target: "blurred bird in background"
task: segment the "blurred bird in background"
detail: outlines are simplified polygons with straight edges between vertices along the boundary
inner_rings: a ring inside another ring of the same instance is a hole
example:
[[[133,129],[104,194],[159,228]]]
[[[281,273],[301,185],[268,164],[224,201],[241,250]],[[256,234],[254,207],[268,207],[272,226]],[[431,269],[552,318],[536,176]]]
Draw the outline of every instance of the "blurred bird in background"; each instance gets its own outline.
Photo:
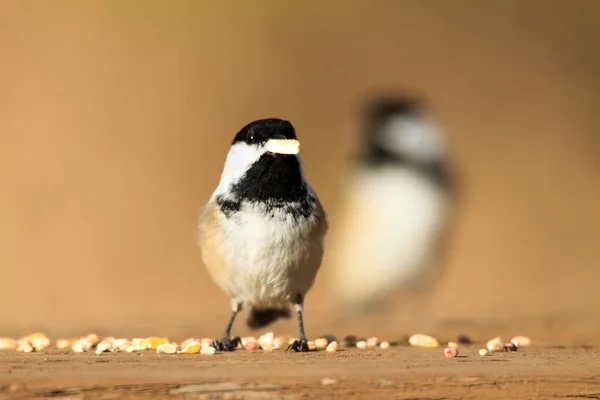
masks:
[[[329,244],[334,302],[343,312],[353,315],[381,310],[383,302],[391,293],[415,287],[427,280],[437,268],[444,230],[447,225],[452,188],[446,155],[446,145],[443,132],[419,100],[407,97],[382,97],[371,101],[362,116],[359,151],[347,178],[337,218],[332,218],[337,233]]]

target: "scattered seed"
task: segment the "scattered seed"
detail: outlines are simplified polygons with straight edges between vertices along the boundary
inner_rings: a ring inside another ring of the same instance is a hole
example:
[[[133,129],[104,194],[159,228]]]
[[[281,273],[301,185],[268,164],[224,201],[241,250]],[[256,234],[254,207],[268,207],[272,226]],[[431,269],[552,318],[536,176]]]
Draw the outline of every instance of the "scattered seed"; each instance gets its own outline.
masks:
[[[513,343],[518,347],[527,347],[531,345],[531,339],[527,337],[523,336],[516,336],[509,341]]]
[[[449,347],[444,350],[444,355],[449,358],[453,358],[457,356],[458,355],[458,351],[457,348],[453,347]]]
[[[72,350],[76,353],[83,353],[88,350],[87,346],[83,343],[85,342],[77,341],[79,342],[74,343],[72,347]]]
[[[488,341],[486,346],[489,352],[497,352],[504,351],[504,343],[500,337],[496,337],[496,338],[491,339]]]
[[[452,347],[458,349],[459,345],[458,347],[458,343],[451,341],[449,342],[448,343],[448,347]]]
[[[333,385],[337,383],[338,381],[336,379],[328,378],[326,377],[321,380],[321,384],[325,386]]]
[[[242,337],[241,340],[242,346],[246,347],[247,343],[251,342],[256,343],[257,343],[257,339],[255,337],[251,336],[247,337]]]
[[[201,343],[201,341],[200,339],[192,338],[188,338],[181,342],[180,346],[182,347],[180,348],[184,348],[186,347],[190,344],[195,343]]]
[[[383,349],[389,349],[390,347],[390,343],[386,341],[384,341],[380,343],[380,348]]]
[[[457,341],[460,344],[471,344],[472,342],[469,336],[464,334],[462,334],[458,336]]]
[[[0,338],[0,350],[12,349],[16,349],[17,345],[17,341],[14,339],[5,337],[1,337],[3,338]]]
[[[210,346],[206,347],[203,347],[200,352],[201,354],[206,355],[214,355],[216,351],[216,350],[214,347]]]
[[[439,341],[435,338],[431,336],[422,334],[414,334],[409,339],[409,343],[410,345],[418,347],[435,348],[440,346]]]
[[[479,351],[479,355],[482,356],[487,356],[488,354],[488,350],[486,349],[480,349]]]
[[[263,344],[265,345],[261,345],[261,349],[268,352],[272,351],[276,348],[271,344]]]
[[[156,348],[157,353],[160,353],[173,354],[177,352],[177,347],[172,345],[171,343],[162,343],[164,344],[159,344]]]
[[[31,351],[41,351],[50,346],[50,339],[43,333],[38,332],[26,336],[19,339],[23,344],[22,349],[29,349],[30,346],[33,350]],[[19,351],[19,347],[17,343],[17,351]],[[28,343],[28,347],[24,344],[25,342]],[[20,351],[26,351],[22,350]]]
[[[517,347],[514,343],[510,342],[508,342],[504,344],[504,350],[508,352],[513,352],[517,351]]]
[[[246,350],[251,351],[258,349],[259,346],[258,343],[251,341],[249,342],[247,342],[244,347]]]
[[[29,341],[21,339],[17,341],[16,351],[25,352],[25,353],[29,353],[34,351],[34,349],[29,342]]]
[[[203,347],[211,347],[209,346],[203,346],[201,342],[196,341],[192,342],[191,341],[186,343],[185,347],[181,346],[184,348],[180,351],[178,351],[178,353],[185,354],[195,354],[199,352],[200,352]]]
[[[68,348],[72,346],[74,342],[73,340],[69,339],[60,339],[56,341],[56,346],[59,350],[63,350]]]
[[[266,347],[271,347],[273,346],[274,338],[274,334],[273,332],[269,332],[259,337],[258,342],[263,348]]]
[[[376,347],[379,343],[379,339],[376,337],[371,337],[367,339],[366,344],[367,342],[367,347],[371,348]]]
[[[115,350],[111,341],[101,341],[96,347],[96,351],[94,352],[98,355],[104,352],[114,352]]]
[[[167,338],[155,337],[148,337],[144,339],[143,344],[145,345],[146,349],[150,349],[155,350],[160,345],[165,344],[169,344],[170,342]]]
[[[333,341],[326,346],[326,351],[329,352],[336,352],[338,348],[338,343],[335,341]]]
[[[319,338],[314,341],[315,345],[316,348],[320,350],[326,349],[329,344],[329,341],[325,338]]]
[[[90,333],[92,334],[88,334],[85,338],[90,344],[91,348],[92,347],[98,344],[100,341],[99,337],[94,333]]]
[[[123,352],[127,352],[128,349],[133,347],[131,342],[127,339],[121,338],[120,339],[116,339],[113,343],[113,348],[114,346],[115,350]]]
[[[354,347],[358,341],[358,339],[356,336],[352,335],[348,335],[343,339],[341,343],[342,347]]]
[[[366,349],[367,347],[367,342],[362,340],[356,343],[356,347],[359,349]]]
[[[282,336],[279,336],[275,338],[273,342],[273,345],[275,349],[279,349],[283,348],[287,346],[286,344],[287,342],[286,338]]]

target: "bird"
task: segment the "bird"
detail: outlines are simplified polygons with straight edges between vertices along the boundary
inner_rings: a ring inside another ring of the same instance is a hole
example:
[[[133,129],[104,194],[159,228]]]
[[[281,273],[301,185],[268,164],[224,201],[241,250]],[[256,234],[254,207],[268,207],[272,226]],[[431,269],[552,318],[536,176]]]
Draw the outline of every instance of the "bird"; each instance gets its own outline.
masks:
[[[448,164],[445,133],[419,98],[411,95],[389,95],[370,99],[362,108],[359,127],[359,149],[347,170],[336,220],[336,234],[330,237],[328,267],[331,274],[333,303],[350,314],[357,315],[382,311],[383,301],[393,293],[420,282],[438,259],[442,248],[442,237],[446,229],[453,190],[453,180]]]
[[[290,318],[290,304],[295,308],[299,332],[298,336],[285,351],[306,352],[309,348],[304,329],[303,310],[305,296],[312,286],[320,268],[324,252],[324,239],[328,229],[327,215],[315,191],[306,181],[300,151],[300,144],[294,127],[289,121],[277,118],[267,118],[253,121],[241,128],[232,141],[218,186],[201,212],[198,223],[198,239],[204,265],[213,281],[230,297],[232,311],[222,338],[212,340],[213,347],[222,351],[233,351],[240,343],[239,336],[232,337],[231,332],[236,316],[242,309],[248,312],[246,323],[252,329],[262,328],[281,318]]]

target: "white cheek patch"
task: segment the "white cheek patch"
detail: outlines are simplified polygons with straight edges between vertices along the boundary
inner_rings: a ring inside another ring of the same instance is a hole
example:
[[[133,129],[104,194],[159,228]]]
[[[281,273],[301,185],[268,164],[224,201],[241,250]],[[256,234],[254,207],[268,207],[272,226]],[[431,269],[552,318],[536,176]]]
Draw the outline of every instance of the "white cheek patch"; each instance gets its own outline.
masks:
[[[228,153],[225,163],[224,169],[222,173],[220,182],[213,196],[225,194],[229,192],[231,185],[236,183],[245,173],[266,151],[262,146],[252,145],[242,142],[233,144]]]
[[[445,150],[445,144],[442,136],[434,121],[424,118],[401,116],[397,116],[389,119],[383,128],[382,133],[379,140],[380,144],[394,152],[410,158],[418,162],[430,162],[435,161],[444,156]]]

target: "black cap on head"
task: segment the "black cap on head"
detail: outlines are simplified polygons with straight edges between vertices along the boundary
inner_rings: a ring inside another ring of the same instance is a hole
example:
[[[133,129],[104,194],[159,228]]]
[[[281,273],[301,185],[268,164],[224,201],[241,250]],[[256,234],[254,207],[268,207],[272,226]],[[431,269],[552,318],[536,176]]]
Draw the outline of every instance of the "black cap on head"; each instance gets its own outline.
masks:
[[[408,121],[421,121],[427,124],[427,111],[424,101],[415,96],[405,95],[383,96],[370,100],[368,104],[364,105],[362,116],[360,152],[358,156],[360,163],[367,167],[376,168],[395,165],[410,168],[419,171],[445,187],[448,183],[448,174],[445,156],[441,153],[435,157],[431,157],[435,152],[425,151],[426,158],[421,151],[415,151],[425,143],[435,145],[431,140],[437,141],[437,133],[433,130],[432,135],[419,144],[417,148],[413,145],[405,146],[394,144],[390,137],[389,124],[391,119],[404,118]],[[426,132],[413,131],[397,131],[394,135],[404,135],[421,136]]]
[[[397,97],[381,97],[373,101],[366,107],[366,111],[364,117],[364,134],[368,140],[372,140],[374,135],[377,135],[389,117],[401,116],[417,118],[421,116],[423,109],[422,102],[416,98],[407,96],[399,96]]]
[[[233,144],[241,142],[249,144],[264,144],[270,139],[296,139],[296,135],[294,127],[289,121],[275,118],[268,118],[254,121],[246,125],[237,133],[232,143]]]

